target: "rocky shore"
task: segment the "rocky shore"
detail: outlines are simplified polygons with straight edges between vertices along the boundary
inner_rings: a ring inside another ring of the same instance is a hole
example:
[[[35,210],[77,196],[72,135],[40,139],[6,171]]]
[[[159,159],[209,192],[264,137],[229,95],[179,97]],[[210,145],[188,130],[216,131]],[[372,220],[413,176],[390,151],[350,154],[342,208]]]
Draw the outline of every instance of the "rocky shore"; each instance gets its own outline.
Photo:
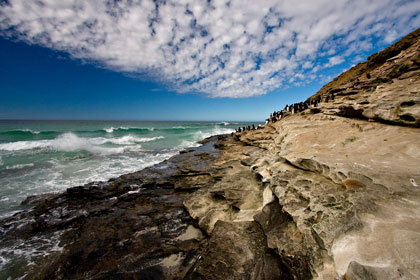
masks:
[[[0,222],[0,235],[2,256],[14,255],[13,250],[30,250],[33,258],[4,264],[2,279],[22,277],[26,279],[349,279],[420,279],[420,82],[420,31],[417,30],[390,47],[344,73],[322,88],[312,99],[334,94],[334,98],[295,114],[285,113],[281,120],[269,123],[260,129],[205,139],[200,147],[187,150],[155,166],[105,182],[98,182],[68,189],[65,193],[31,197],[24,202],[28,209]]]

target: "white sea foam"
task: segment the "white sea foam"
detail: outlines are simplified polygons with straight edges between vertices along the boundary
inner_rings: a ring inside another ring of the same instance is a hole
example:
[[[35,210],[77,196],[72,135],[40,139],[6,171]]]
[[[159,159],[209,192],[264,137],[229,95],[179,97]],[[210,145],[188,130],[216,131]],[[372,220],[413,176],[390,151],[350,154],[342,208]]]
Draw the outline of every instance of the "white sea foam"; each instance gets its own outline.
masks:
[[[40,131],[30,130],[32,129],[23,128],[25,129],[17,129],[12,131],[28,132],[34,134],[40,134]]]
[[[120,145],[132,145],[138,143],[150,142],[166,138],[162,136],[152,137],[138,137],[130,135],[127,135],[119,138],[102,138],[104,137],[88,139],[90,140],[89,141],[95,144],[99,145],[108,143]]]
[[[89,143],[89,139],[79,137],[72,133],[65,133],[53,140],[50,140],[50,144],[52,148],[61,151],[74,151],[83,150],[98,154],[115,154],[124,152],[124,148],[107,148],[95,145],[90,142]]]
[[[107,128],[104,130],[108,133],[113,133],[114,129],[114,127],[110,127],[112,128]]]
[[[9,151],[15,151],[33,149],[39,148],[43,148],[47,147],[50,140],[40,140],[38,141],[20,141],[0,144],[0,150]]]
[[[37,131],[29,129],[25,129],[22,131],[32,132],[30,133],[36,134],[40,134],[40,131]]]
[[[153,132],[154,130],[154,128],[149,128],[133,127],[128,127],[123,126],[119,127],[112,127],[103,129],[106,131],[106,132],[111,134],[112,133],[117,130],[126,130],[135,129],[133,130],[137,129],[141,130],[143,129]]]
[[[186,148],[192,147],[196,147],[200,146],[200,144],[196,142],[198,141],[193,141],[183,140],[177,147],[178,150],[182,150]]]
[[[7,166],[6,168],[7,170],[20,169],[27,167],[33,167],[34,165],[33,163],[29,163],[27,164],[18,164],[10,166]]]
[[[40,181],[37,185],[49,188],[49,191],[61,191],[71,186],[78,185],[82,185],[89,182],[96,181],[102,181],[125,174],[137,171],[149,166],[156,164],[168,158],[177,153],[175,150],[168,150],[167,152],[155,154],[150,152],[138,151],[134,154],[123,154],[115,156],[106,160],[97,159],[94,163],[81,160],[80,162],[70,162],[63,165],[63,162],[56,161],[52,170],[48,170],[42,180],[42,185]],[[84,172],[76,172],[81,170],[88,171],[82,174]],[[63,170],[67,170],[67,174],[63,174]],[[72,176],[77,173],[77,176]]]
[[[214,135],[225,134],[230,134],[230,133],[235,131],[234,129],[217,127],[216,125],[211,131],[207,132],[202,132],[201,130],[194,133],[194,134],[193,138],[198,141]]]
[[[0,268],[1,268],[8,263],[8,259],[4,258],[1,256],[0,257]]]
[[[124,152],[124,148],[110,148],[98,146],[91,142],[92,140],[85,138],[79,137],[72,133],[65,133],[52,140],[25,141],[20,141],[0,144],[0,150],[11,151],[15,151],[37,149],[51,149],[59,151],[68,151],[66,152],[74,151],[83,150],[98,154],[113,154],[120,153]]]
[[[42,236],[36,236],[32,237],[25,241],[18,239],[16,241],[13,245],[0,249],[0,254],[6,258],[0,259],[0,266],[7,264],[17,268],[22,265],[22,262],[26,263],[26,272],[31,271],[37,268],[33,260],[37,257],[44,257],[53,253],[57,252],[61,252],[64,248],[60,246],[60,237],[67,230],[63,230]],[[22,277],[16,279],[25,279],[25,273]]]
[[[180,150],[191,147],[197,147],[201,145],[196,141],[200,141],[208,137],[215,135],[224,134],[228,134],[235,131],[233,130],[235,129],[217,127],[217,126],[210,131],[204,132],[200,130],[192,134],[192,139],[194,140],[183,140],[177,147],[178,150]]]

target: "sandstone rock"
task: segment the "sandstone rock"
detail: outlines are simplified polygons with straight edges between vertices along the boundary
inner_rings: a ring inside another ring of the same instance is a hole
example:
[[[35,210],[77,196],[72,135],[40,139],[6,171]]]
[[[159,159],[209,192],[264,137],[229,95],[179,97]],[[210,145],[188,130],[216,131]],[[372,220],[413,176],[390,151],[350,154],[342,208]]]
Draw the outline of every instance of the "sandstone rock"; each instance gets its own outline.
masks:
[[[401,279],[406,277],[400,270],[396,269],[394,272],[392,268],[364,266],[354,261],[349,264],[348,269],[346,273],[343,277],[343,279],[348,280],[364,280],[387,279]]]
[[[351,178],[344,180],[343,183],[346,188],[346,189],[351,190],[357,190],[365,188],[366,186],[365,184],[355,179],[349,179]]]
[[[283,266],[279,257],[267,248],[264,232],[258,224],[254,222],[226,222],[218,221],[215,226],[207,248],[202,257],[197,263],[194,269],[187,279],[289,279],[293,279],[288,275],[282,271]]]

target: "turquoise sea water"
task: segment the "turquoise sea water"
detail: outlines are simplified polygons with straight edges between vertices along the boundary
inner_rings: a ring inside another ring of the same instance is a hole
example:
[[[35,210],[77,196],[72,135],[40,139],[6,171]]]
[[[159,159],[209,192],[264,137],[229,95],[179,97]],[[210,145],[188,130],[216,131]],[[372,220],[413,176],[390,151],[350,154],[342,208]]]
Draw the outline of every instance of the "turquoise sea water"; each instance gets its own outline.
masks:
[[[134,122],[112,121],[0,121],[0,218],[10,215],[20,210],[20,202],[30,195],[63,191],[69,187],[83,184],[93,181],[101,181],[127,173],[137,171],[166,159],[188,147],[197,146],[197,141],[212,135],[229,133],[239,126],[249,125],[249,123],[205,122]]]

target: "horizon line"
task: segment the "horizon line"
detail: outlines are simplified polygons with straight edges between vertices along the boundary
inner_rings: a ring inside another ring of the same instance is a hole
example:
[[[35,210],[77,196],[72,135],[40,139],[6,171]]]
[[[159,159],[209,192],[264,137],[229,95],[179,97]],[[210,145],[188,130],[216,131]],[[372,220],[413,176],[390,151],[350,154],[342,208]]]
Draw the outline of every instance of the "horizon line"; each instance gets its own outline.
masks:
[[[103,122],[110,121],[119,122],[117,121],[124,122],[176,122],[245,122],[243,123],[252,122],[263,122],[266,120],[120,120],[114,119],[116,120],[108,119],[1,119],[0,117],[0,121],[92,121]]]

